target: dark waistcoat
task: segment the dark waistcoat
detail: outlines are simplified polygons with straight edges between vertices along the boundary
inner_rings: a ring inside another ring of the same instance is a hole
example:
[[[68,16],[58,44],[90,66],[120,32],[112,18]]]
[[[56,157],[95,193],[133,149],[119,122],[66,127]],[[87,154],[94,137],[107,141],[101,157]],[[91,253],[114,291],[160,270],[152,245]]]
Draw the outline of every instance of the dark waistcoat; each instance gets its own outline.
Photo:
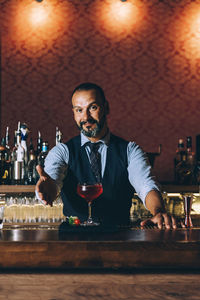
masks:
[[[127,164],[127,148],[128,142],[118,137],[111,134],[107,152],[106,165],[104,175],[102,179],[103,193],[96,199],[92,202],[92,217],[97,220],[103,221],[104,223],[127,224],[129,221],[129,216],[133,193],[134,193],[134,189],[130,184],[128,179]],[[63,209],[64,215],[69,216],[71,215],[79,217],[82,221],[87,219],[88,213],[88,208],[87,203],[84,199],[77,195],[77,186],[78,182],[90,182],[94,177],[91,169],[89,160],[84,146],[81,147],[81,140],[80,135],[73,138],[66,143],[69,150],[69,161],[67,175],[64,182],[61,194],[64,206]]]

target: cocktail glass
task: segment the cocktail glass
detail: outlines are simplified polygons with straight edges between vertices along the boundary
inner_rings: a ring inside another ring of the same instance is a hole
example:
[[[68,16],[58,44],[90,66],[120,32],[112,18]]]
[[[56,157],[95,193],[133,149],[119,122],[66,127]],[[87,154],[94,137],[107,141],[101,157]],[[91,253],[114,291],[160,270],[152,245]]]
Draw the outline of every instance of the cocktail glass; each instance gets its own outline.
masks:
[[[191,218],[191,211],[193,198],[192,194],[186,194],[184,195],[183,196],[184,205],[185,221],[185,226],[186,228],[190,228],[193,227],[193,226]]]
[[[95,222],[93,221],[92,216],[92,212],[91,208],[93,200],[100,196],[102,194],[103,190],[102,184],[100,183],[91,184],[89,183],[79,183],[77,186],[77,191],[78,195],[85,199],[87,201],[88,205],[88,220],[83,223],[80,225],[89,226],[97,226],[101,223]]]

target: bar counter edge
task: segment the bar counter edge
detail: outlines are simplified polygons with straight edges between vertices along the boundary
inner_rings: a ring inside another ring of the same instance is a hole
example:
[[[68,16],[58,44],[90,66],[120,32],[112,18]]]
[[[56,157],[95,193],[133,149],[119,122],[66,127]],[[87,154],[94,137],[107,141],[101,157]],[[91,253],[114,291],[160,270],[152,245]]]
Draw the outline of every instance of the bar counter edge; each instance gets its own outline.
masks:
[[[113,269],[150,268],[177,268],[181,269],[190,268],[196,269],[200,268],[200,229],[195,228],[189,230],[183,229],[166,231],[168,230],[147,229],[127,230],[123,232],[112,234],[103,234],[99,233],[95,234],[66,234],[59,238],[58,230],[28,230],[24,231],[8,230],[3,230],[0,243],[0,269],[19,268],[35,268],[33,269],[47,268],[60,270],[71,269],[105,269],[109,268]],[[15,238],[18,233],[20,238]]]

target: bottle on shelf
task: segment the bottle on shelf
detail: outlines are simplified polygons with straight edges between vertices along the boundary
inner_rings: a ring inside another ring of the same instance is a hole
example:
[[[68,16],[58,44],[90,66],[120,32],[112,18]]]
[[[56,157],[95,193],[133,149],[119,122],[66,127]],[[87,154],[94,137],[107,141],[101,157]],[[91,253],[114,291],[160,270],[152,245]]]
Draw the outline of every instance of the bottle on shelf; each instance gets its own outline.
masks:
[[[42,150],[42,139],[40,131],[38,131],[37,144],[37,148],[36,153],[37,157],[38,157]]]
[[[42,150],[38,157],[38,164],[42,166],[43,167],[44,167],[45,159],[48,153],[49,149],[49,145],[47,141],[44,141],[42,144]]]
[[[18,128],[16,132],[16,143],[13,149],[12,154],[12,183],[15,184],[24,184],[25,172],[25,162],[24,164],[25,156],[25,149],[22,147],[21,142],[21,135],[20,122],[18,122]]]
[[[28,154],[27,141],[29,130],[29,129],[26,123],[21,123],[20,127],[21,133],[21,145],[24,149],[24,184],[28,184],[28,164],[29,158]]]
[[[192,137],[190,136],[188,136],[186,140],[186,149],[187,161],[193,165],[195,164],[195,153],[193,152],[192,143]]]
[[[176,183],[179,184],[183,184],[190,185],[195,184],[195,155],[193,151],[192,150],[192,137],[190,136],[189,135],[186,139],[186,148],[185,152],[183,149],[184,149],[183,145],[181,146],[182,150],[180,154],[179,152],[179,162],[178,159],[175,167]]]
[[[5,140],[6,139],[2,138],[0,146],[0,184],[6,184],[6,183],[8,176],[6,164],[6,153]]]
[[[60,130],[59,131],[58,127],[56,127],[56,145],[57,145],[62,142],[62,134]]]
[[[8,133],[9,127],[6,128],[6,133],[5,138],[2,138],[1,143],[1,160],[3,157],[4,162],[4,164],[2,160],[2,164],[4,165],[4,174],[2,176],[1,180],[1,184],[10,184],[11,180],[11,156],[9,144],[9,137]],[[2,152],[3,150],[3,154]]]
[[[27,165],[28,161],[28,156],[27,141],[29,130],[29,129],[26,123],[22,123],[20,126],[21,138],[21,144],[24,149],[25,153],[24,157],[25,165]]]
[[[187,160],[186,159],[186,153],[184,144],[184,140],[183,139],[179,139],[178,142],[178,144],[174,160],[174,175],[175,183],[179,184],[179,180],[178,176],[179,177],[177,172],[179,168],[176,167],[180,164],[180,162]]]
[[[30,138],[30,142],[28,151],[29,157],[27,168],[27,184],[32,185],[36,184],[36,180],[37,176],[36,171],[36,155],[33,144],[32,139],[33,138]]]
[[[187,178],[186,183],[189,184],[195,184],[195,163],[196,165],[195,153],[193,152],[192,143],[192,137],[190,136],[189,135],[186,139],[186,152],[187,170],[188,168],[187,174]]]
[[[200,135],[197,135],[196,138],[196,157],[195,172],[195,183],[199,185],[200,185]]]
[[[8,154],[9,155],[10,155],[10,151],[9,140],[9,127],[6,127],[5,143],[5,147],[6,147]]]

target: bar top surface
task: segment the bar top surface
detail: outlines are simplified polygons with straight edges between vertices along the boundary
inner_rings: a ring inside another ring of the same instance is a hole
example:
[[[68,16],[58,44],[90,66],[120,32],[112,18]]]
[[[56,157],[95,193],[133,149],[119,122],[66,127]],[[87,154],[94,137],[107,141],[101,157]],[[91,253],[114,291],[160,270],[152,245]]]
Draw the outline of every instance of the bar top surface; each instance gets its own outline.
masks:
[[[48,227],[44,228],[25,227],[21,226],[20,228],[4,228],[0,233],[0,269],[21,268],[35,268],[33,269],[47,268],[59,270],[68,269],[101,269],[112,268],[116,269],[149,268],[192,268],[196,269],[200,267],[200,228],[171,230],[147,229],[135,229],[137,228],[122,229],[111,232],[62,232],[57,228]]]
[[[156,228],[147,229],[133,228],[120,228],[122,229],[113,228],[100,231],[96,231],[95,229],[89,230],[91,229],[86,230],[77,228],[70,228],[65,231],[59,230],[59,226],[25,226],[7,226],[2,230],[0,232],[0,242],[48,242],[69,241],[78,242],[82,241],[101,242],[105,241],[114,242],[120,242],[128,243],[132,242],[136,243],[141,242],[155,243],[153,242],[166,243],[185,243],[189,242],[194,243],[200,243],[200,227],[197,227],[189,229],[183,228],[179,228],[175,230],[166,230],[164,229],[160,230]]]

